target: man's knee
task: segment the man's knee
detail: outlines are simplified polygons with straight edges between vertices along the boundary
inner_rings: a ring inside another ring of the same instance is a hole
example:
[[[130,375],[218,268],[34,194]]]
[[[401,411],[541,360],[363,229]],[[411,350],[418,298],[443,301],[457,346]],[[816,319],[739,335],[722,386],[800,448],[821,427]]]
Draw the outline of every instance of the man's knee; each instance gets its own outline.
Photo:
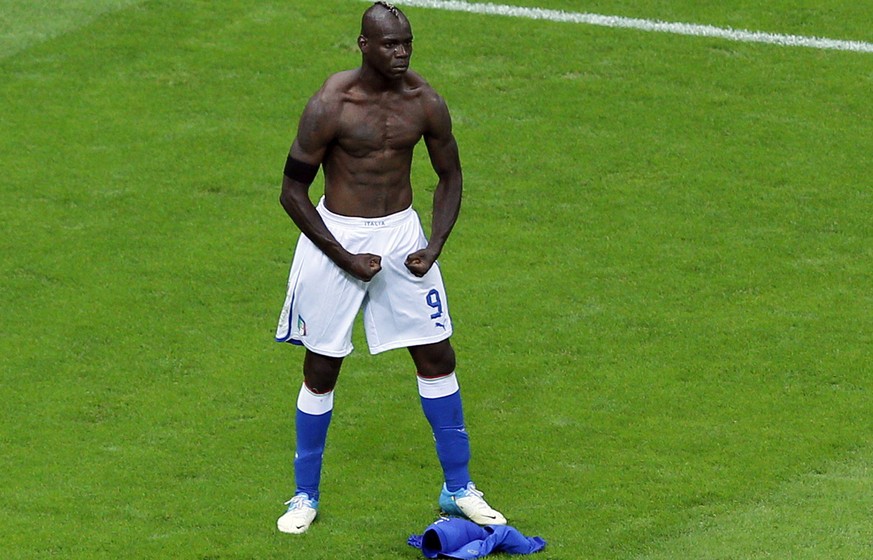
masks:
[[[343,360],[343,358],[335,358],[321,355],[307,350],[303,366],[304,380],[307,387],[315,393],[321,394],[329,392],[333,390],[336,384]]]
[[[450,374],[455,371],[456,365],[455,353],[449,341],[447,340],[434,344],[412,347],[409,350],[417,369],[419,375],[426,377],[437,377]]]

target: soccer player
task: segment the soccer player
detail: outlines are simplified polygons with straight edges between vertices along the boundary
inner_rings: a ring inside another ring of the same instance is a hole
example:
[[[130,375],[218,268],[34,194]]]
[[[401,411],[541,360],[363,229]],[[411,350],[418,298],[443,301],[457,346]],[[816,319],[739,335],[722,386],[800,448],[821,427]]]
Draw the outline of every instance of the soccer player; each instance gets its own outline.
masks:
[[[352,351],[351,336],[355,316],[362,307],[368,347],[372,354],[407,347],[416,368],[421,405],[434,434],[437,454],[445,479],[438,503],[447,514],[465,517],[481,525],[505,525],[505,516],[490,507],[471,480],[469,470],[470,448],[455,369],[455,354],[449,339],[453,331],[444,286],[437,260],[460,212],[463,174],[447,104],[422,77],[409,69],[413,40],[410,22],[400,10],[384,2],[377,2],[365,11],[357,43],[362,55],[361,67],[331,75],[305,106],[285,167],[280,203],[302,233],[293,257],[286,298],[277,329],[276,340],[304,346],[303,383],[297,399],[295,472],[296,492],[277,524],[280,532],[305,533],[317,515],[322,459],[334,402],[333,393],[344,357]],[[438,181],[433,198],[431,235],[427,239],[412,203],[411,168],[414,146],[423,138]],[[309,199],[309,188],[321,165],[324,175],[324,195],[316,207]]]

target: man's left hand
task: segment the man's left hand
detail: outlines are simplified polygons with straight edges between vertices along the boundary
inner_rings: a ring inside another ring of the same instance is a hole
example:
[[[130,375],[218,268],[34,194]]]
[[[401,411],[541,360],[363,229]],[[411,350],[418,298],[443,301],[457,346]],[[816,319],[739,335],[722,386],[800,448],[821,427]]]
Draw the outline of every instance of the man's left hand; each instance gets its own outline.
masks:
[[[436,256],[432,254],[426,249],[422,249],[411,254],[407,257],[404,264],[411,273],[417,277],[422,277],[429,271],[436,259]]]

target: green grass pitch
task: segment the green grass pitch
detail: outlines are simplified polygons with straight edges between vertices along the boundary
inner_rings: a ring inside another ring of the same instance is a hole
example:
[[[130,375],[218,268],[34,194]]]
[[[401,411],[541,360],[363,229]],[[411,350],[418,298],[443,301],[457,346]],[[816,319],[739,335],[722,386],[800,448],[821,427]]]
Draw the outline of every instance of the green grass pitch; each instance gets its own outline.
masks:
[[[781,47],[409,7],[417,43],[413,64],[448,100],[461,150],[466,188],[461,218],[441,260],[449,293],[477,483],[517,529],[550,542],[541,559],[852,559],[871,557],[873,485],[873,54]],[[434,520],[440,475],[407,354],[368,355],[361,332],[341,377],[325,463],[320,520],[301,538],[278,534],[274,524],[290,494],[294,410],[302,352],[271,342],[297,232],[277,202],[282,166],[302,105],[329,73],[358,65],[355,43],[363,1],[226,2],[139,0],[36,2],[0,1],[0,303],[0,474],[0,558],[13,559],[77,558],[265,559],[418,558],[405,539]],[[873,42],[873,6],[855,1],[704,2],[525,0],[518,5]],[[426,217],[434,178],[422,149],[415,157],[416,203]]]

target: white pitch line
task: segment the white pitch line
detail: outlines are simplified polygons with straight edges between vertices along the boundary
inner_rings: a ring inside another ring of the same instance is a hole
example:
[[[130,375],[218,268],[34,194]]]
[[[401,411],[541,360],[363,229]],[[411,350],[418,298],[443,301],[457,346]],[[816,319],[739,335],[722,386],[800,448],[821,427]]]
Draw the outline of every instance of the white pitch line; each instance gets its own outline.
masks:
[[[635,29],[645,31],[717,38],[741,42],[765,43],[786,46],[873,53],[873,43],[793,35],[776,34],[694,24],[665,22],[661,21],[555,10],[485,3],[473,3],[457,0],[401,0],[395,3],[403,6],[418,7],[471,13],[535,19],[610,27]]]

